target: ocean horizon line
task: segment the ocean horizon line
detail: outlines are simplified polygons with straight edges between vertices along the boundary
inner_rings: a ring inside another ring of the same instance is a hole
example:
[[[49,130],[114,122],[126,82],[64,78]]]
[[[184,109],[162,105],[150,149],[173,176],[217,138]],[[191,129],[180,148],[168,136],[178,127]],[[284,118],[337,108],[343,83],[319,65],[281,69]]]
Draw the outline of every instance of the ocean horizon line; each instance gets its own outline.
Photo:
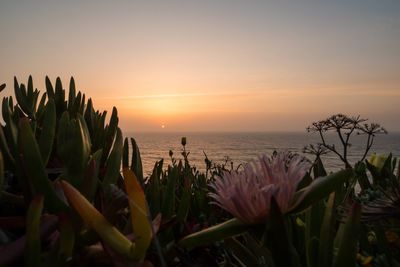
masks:
[[[169,134],[169,133],[173,134],[184,133],[213,133],[211,134],[218,133],[224,134],[235,133],[307,133],[307,131],[306,130],[302,131],[298,131],[292,130],[288,131],[282,130],[264,130],[260,131],[254,130],[231,130],[223,131],[203,130],[196,131],[194,130],[186,130],[188,131],[182,130],[170,130],[172,131],[166,130],[160,130],[162,131],[154,130],[139,130],[141,131],[133,130],[124,130],[122,129],[123,132],[128,133],[157,133],[157,134],[161,133],[165,133]]]
[[[234,130],[224,131],[202,130],[198,131],[194,131],[190,130],[186,131],[168,131],[161,130],[163,131],[149,130],[140,131],[134,130],[127,130],[121,129],[124,134],[138,133],[136,134],[281,134],[308,134],[312,135],[317,133],[307,132],[306,130],[302,131],[298,130],[273,130],[253,131],[255,130],[248,131],[244,130],[244,131],[240,130],[232,131]],[[396,131],[388,131],[387,135],[396,134],[400,134],[400,130]],[[325,134],[335,134],[335,132],[328,132]]]

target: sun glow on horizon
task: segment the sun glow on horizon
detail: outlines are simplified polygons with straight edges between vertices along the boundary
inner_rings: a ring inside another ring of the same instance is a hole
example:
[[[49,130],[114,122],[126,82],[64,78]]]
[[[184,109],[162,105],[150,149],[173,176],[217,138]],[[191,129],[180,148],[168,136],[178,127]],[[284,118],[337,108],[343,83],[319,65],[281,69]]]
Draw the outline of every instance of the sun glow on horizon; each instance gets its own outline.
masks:
[[[302,0],[287,2],[256,1],[249,3],[238,1],[181,1],[123,1],[117,5],[103,0],[78,3],[73,1],[54,2],[39,0],[37,1],[6,1],[0,10],[0,26],[2,37],[0,84],[8,83],[3,95],[12,94],[13,75],[26,84],[27,77],[32,73],[35,88],[45,91],[44,77],[48,75],[53,82],[60,75],[66,90],[70,76],[74,76],[78,89],[93,99],[96,109],[111,111],[113,106],[117,107],[122,128],[160,131],[187,130],[301,130],[312,121],[338,112],[367,117],[391,129],[400,130],[398,121],[400,94],[400,57],[399,48],[400,1],[341,1],[321,2]],[[29,49],[25,47],[28,39]]]

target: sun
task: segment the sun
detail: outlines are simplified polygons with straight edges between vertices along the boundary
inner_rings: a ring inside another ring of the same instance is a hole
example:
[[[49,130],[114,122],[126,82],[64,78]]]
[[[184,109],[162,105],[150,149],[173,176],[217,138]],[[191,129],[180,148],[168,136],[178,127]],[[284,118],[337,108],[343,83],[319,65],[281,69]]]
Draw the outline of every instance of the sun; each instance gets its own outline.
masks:
[[[161,127],[163,129],[165,129],[165,124],[162,124]]]

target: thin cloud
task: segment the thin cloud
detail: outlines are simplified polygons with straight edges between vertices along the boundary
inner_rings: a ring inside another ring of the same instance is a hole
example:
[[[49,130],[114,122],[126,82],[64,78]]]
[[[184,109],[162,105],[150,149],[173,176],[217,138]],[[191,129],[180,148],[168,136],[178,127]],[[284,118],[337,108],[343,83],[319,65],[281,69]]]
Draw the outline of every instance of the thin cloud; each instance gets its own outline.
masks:
[[[233,97],[240,96],[248,96],[253,94],[240,92],[239,93],[219,92],[211,93],[213,92],[209,92],[207,93],[184,93],[164,94],[160,94],[138,95],[130,95],[119,97],[114,97],[113,99],[121,100],[125,100],[146,99],[156,99],[175,98],[196,97],[206,97],[210,96],[214,97],[227,96]]]

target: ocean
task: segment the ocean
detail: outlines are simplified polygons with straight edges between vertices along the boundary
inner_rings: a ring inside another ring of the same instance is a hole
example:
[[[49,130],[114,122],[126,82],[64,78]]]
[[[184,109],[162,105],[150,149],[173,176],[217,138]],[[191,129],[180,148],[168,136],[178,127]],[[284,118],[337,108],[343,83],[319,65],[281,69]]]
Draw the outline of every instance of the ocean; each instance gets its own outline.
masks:
[[[135,138],[140,150],[141,154],[144,172],[147,177],[151,172],[155,162],[164,158],[164,165],[170,163],[169,151],[172,150],[176,159],[181,159],[182,146],[181,143],[181,138],[186,137],[187,142],[186,147],[186,151],[190,152],[189,157],[189,162],[200,170],[205,170],[206,166],[204,153],[206,153],[209,159],[216,163],[232,162],[235,167],[255,159],[262,154],[270,155],[275,151],[290,151],[302,154],[312,160],[315,156],[302,153],[304,146],[308,144],[315,144],[320,142],[318,135],[304,132],[275,132],[223,133],[171,133],[167,132],[147,133],[142,133],[126,132],[123,136]],[[386,135],[377,135],[370,151],[369,155],[374,152],[379,153],[391,153],[396,157],[400,157],[400,133],[390,133]],[[350,140],[351,146],[349,152],[349,159],[351,163],[355,163],[362,157],[365,148],[366,136],[360,135],[354,135]],[[343,168],[344,164],[332,152],[322,157],[325,166],[328,171],[333,171]],[[339,146],[338,140],[332,133],[327,136],[328,142],[334,142],[338,148]]]

